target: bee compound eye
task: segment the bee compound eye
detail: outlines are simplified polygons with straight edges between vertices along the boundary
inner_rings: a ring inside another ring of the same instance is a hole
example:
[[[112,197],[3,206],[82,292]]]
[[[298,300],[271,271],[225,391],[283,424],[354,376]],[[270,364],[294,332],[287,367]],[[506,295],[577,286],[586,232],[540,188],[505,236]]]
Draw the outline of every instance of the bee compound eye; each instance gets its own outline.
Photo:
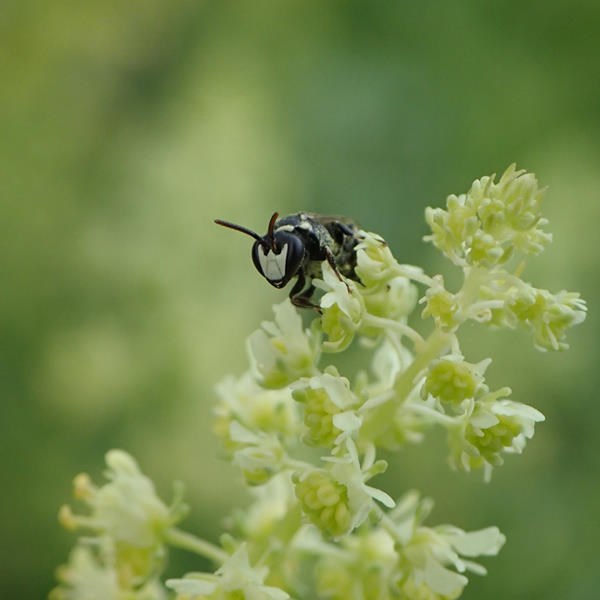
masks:
[[[302,239],[296,235],[285,233],[283,236],[285,239],[277,243],[282,243],[286,245],[287,249],[286,269],[286,282],[290,280],[295,275],[296,275],[303,261],[305,252],[305,247]]]

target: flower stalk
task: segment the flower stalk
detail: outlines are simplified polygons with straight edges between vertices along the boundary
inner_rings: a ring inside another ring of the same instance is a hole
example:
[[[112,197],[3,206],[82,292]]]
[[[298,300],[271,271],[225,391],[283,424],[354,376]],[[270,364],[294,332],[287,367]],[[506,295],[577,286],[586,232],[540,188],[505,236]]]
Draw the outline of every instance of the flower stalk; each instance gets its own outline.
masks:
[[[229,376],[217,386],[216,432],[227,458],[238,468],[254,500],[245,510],[234,513],[229,531],[217,546],[175,526],[187,512],[179,492],[169,507],[157,496],[153,485],[127,453],[115,450],[107,453],[107,483],[96,486],[86,474],[75,478],[75,495],[87,508],[82,515],[65,506],[60,513],[60,522],[71,530],[86,529],[59,575],[60,585],[52,592],[55,599],[164,600],[170,590],[178,600],[322,600],[447,600],[459,598],[468,582],[467,573],[486,574],[485,567],[471,559],[498,554],[506,538],[495,526],[469,532],[451,525],[426,526],[433,502],[410,490],[396,500],[377,486],[377,477],[389,467],[377,454],[422,442],[432,425],[446,429],[449,465],[456,470],[481,470],[487,481],[508,455],[522,453],[544,415],[534,407],[512,400],[509,386],[491,390],[485,379],[491,358],[468,361],[462,352],[460,328],[467,320],[491,329],[523,327],[531,332],[535,348],[546,351],[565,350],[567,329],[584,321],[586,306],[579,294],[565,291],[554,294],[521,279],[526,257],[540,253],[552,239],[540,210],[543,194],[534,175],[510,166],[497,182],[495,175],[476,180],[466,194],[448,196],[446,208],[427,208],[426,219],[432,233],[426,237],[464,276],[457,292],[446,289],[442,275],[427,275],[418,267],[399,265],[381,236],[361,230],[357,235],[355,278],[342,280],[326,260],[321,266],[320,277],[313,280],[320,312],[306,329],[295,307],[287,300],[274,307],[274,321],[265,323],[248,338],[249,371],[238,377]],[[177,547],[211,560],[215,572],[196,572],[162,582],[169,547]],[[364,350],[364,369],[344,374],[328,360],[358,342]]]
[[[188,551],[208,559],[212,562],[218,565],[222,564],[230,557],[226,551],[219,547],[190,533],[177,528],[170,528],[163,533],[163,540],[167,545]]]

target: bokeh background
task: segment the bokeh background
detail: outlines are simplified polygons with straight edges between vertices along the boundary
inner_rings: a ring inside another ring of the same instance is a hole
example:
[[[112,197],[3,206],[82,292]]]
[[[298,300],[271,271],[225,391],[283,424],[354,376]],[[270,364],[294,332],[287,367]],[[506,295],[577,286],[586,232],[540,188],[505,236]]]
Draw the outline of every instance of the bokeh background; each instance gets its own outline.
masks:
[[[471,578],[464,599],[589,600],[598,594],[599,423],[598,262],[600,250],[600,4],[592,1],[494,2],[223,1],[173,0],[3,1],[0,10],[0,382],[2,463],[0,597],[41,599],[53,585],[53,569],[66,559],[73,537],[55,522],[58,505],[70,500],[72,476],[83,470],[100,479],[105,450],[117,446],[133,453],[167,499],[174,479],[184,480],[193,510],[186,527],[215,541],[231,508],[246,502],[237,474],[219,459],[210,421],[214,384],[227,373],[246,369],[244,339],[286,294],[267,286],[250,265],[250,239],[214,226],[216,216],[263,231],[271,213],[304,210],[349,215],[386,238],[399,260],[448,274],[450,267],[423,242],[425,206],[442,204],[449,193],[465,191],[475,177],[501,171],[512,162],[533,171],[548,188],[545,211],[556,239],[546,253],[529,264],[526,276],[539,287],[579,289],[591,304],[588,321],[570,335],[571,351],[552,355],[535,352],[526,333],[465,331],[465,344],[471,360],[496,357],[488,373],[492,385],[512,385],[515,398],[539,407],[548,417],[522,457],[509,459],[487,486],[478,475],[453,474],[446,466],[442,436],[400,454],[381,483],[394,494],[415,486],[438,502],[430,523],[452,522],[469,530],[496,523],[509,537],[499,557],[487,561],[489,576]],[[204,566],[176,553],[169,568],[173,574]]]

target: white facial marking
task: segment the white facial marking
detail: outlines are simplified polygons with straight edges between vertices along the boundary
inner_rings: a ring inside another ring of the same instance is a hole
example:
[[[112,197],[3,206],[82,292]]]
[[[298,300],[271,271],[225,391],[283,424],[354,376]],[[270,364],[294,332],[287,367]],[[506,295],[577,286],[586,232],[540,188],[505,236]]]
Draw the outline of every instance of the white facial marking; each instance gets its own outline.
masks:
[[[274,253],[269,250],[265,250],[263,246],[259,246],[258,258],[263,273],[266,278],[271,281],[278,281],[283,279],[285,275],[285,270],[288,247],[286,243],[279,254]]]

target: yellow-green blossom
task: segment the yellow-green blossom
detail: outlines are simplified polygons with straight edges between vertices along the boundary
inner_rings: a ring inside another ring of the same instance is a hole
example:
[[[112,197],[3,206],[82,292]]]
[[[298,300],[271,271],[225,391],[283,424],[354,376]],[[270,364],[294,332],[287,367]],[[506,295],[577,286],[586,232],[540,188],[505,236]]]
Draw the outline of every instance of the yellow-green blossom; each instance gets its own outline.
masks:
[[[322,531],[331,537],[338,537],[348,532],[352,526],[352,516],[349,504],[348,491],[344,485],[338,482],[325,469],[313,469],[295,478],[295,493],[302,506],[304,514]]]
[[[323,263],[322,272],[323,279],[315,279],[313,283],[316,287],[325,291],[320,301],[320,306],[322,314],[320,321],[321,330],[327,335],[327,340],[322,343],[323,350],[329,352],[340,352],[347,348],[352,341],[361,324],[365,311],[364,301],[361,294],[356,290],[356,284],[348,280],[340,280],[337,275],[327,263]]]
[[[140,586],[133,583],[131,577],[124,581],[122,575],[115,566],[115,553],[110,551],[111,541],[106,539],[97,544],[101,547],[95,549],[91,546],[80,544],[73,549],[70,555],[68,564],[61,566],[57,571],[57,577],[61,584],[50,592],[49,600],[166,600],[167,596],[166,592],[162,586],[156,579],[152,579]]]
[[[366,453],[361,466],[356,447],[350,439],[345,439],[346,453],[341,456],[329,456],[322,459],[328,463],[326,469],[312,469],[296,474],[294,479],[296,495],[300,501],[304,512],[321,531],[329,536],[336,538],[352,531],[363,523],[374,506],[373,499],[388,507],[395,506],[392,498],[382,490],[366,485],[366,481],[385,470],[387,465],[384,460],[375,462],[375,452],[373,447]]]
[[[349,532],[361,525],[374,507],[374,500],[389,508],[394,506],[394,501],[388,494],[377,488],[367,485],[366,482],[377,474],[384,472],[388,465],[384,460],[375,461],[375,449],[373,445],[369,446],[360,463],[357,447],[349,437],[344,440],[345,453],[340,456],[333,456],[323,457],[324,461],[328,462],[328,472],[333,479],[345,487],[348,497],[348,507],[351,515]]]
[[[429,499],[421,500],[416,492],[409,492],[402,497],[396,507],[371,528],[361,528],[341,538],[336,545],[320,539],[314,531],[305,530],[299,537],[297,544],[302,551],[316,557],[316,596],[334,600],[343,600],[347,598],[360,598],[366,600],[391,600],[400,598],[410,600],[446,600],[459,597],[468,581],[465,573],[469,571],[482,575],[486,572],[482,566],[472,561],[474,557],[496,555],[506,540],[495,526],[471,532],[447,525],[428,527],[423,524],[433,505]]]
[[[273,477],[263,485],[249,488],[253,501],[246,509],[238,511],[235,515],[236,528],[240,530],[246,538],[257,540],[271,540],[277,525],[288,518],[297,504],[294,488],[288,473],[283,472]]]
[[[175,591],[177,600],[287,600],[290,595],[281,589],[263,584],[269,570],[265,567],[251,566],[249,559],[246,544],[244,544],[213,574],[203,573],[191,573],[180,579],[168,579],[166,585]]]
[[[57,572],[57,576],[61,583],[59,587],[55,588],[50,595],[50,600],[77,600],[85,598],[91,600],[121,600],[121,592],[116,571],[113,567],[102,565],[89,547],[78,545],[72,551],[69,558],[69,563],[60,567]]]
[[[106,456],[108,483],[100,487],[95,486],[87,474],[78,475],[74,481],[75,497],[85,503],[91,511],[89,515],[75,515],[67,505],[62,508],[59,517],[63,525],[72,529],[84,527],[100,537],[106,537],[114,542],[115,565],[121,585],[130,586],[143,582],[162,569],[165,553],[163,537],[165,532],[183,517],[186,511],[185,506],[179,503],[169,508],[157,497],[151,480],[141,473],[137,464],[131,456],[120,450],[111,450]]]
[[[451,293],[445,289],[442,275],[433,277],[433,285],[428,288],[424,297],[420,302],[425,304],[422,314],[422,318],[432,316],[437,326],[444,330],[452,331],[461,323],[458,317],[459,305],[456,295]]]
[[[543,190],[539,189],[535,175],[516,169],[514,163],[504,172],[499,181],[495,183],[495,175],[475,180],[468,193],[458,196],[454,195],[448,196],[446,210],[431,207],[426,210],[426,219],[433,233],[424,239],[430,241],[458,266],[480,265],[488,268],[505,263],[515,251],[527,254],[539,254],[551,240],[551,235],[541,229],[547,222],[540,214]]]
[[[430,365],[421,392],[425,399],[429,394],[442,402],[457,405],[467,398],[474,398],[479,391],[488,389],[483,384],[484,379],[483,375],[491,360],[488,359],[477,364],[472,364],[463,360],[461,356],[449,355],[434,361]]]
[[[312,375],[315,371],[315,365],[319,355],[319,349],[317,341],[310,332],[303,329],[301,317],[288,299],[282,303],[273,307],[275,318],[274,322],[267,321],[262,323],[262,329],[257,330],[248,338],[247,347],[250,360],[254,373],[263,386],[269,388],[281,388],[301,377]]]
[[[432,241],[463,273],[455,292],[446,289],[442,275],[428,276],[420,268],[399,264],[382,238],[337,222],[299,232],[316,236],[344,263],[339,266],[350,278],[342,278],[329,261],[304,263],[307,286],[314,285],[318,314],[304,310],[305,321],[314,317],[308,329],[289,299],[274,308],[274,322],[266,322],[247,339],[250,370],[238,378],[229,377],[219,384],[216,429],[230,462],[239,468],[255,500],[247,510],[234,513],[220,547],[174,527],[185,510],[179,500],[169,507],[156,496],[153,485],[127,453],[112,450],[107,456],[109,483],[96,487],[85,473],[75,479],[76,497],[88,507],[85,516],[63,506],[59,520],[70,529],[84,528],[86,533],[59,574],[60,586],[53,592],[55,600],[164,600],[165,592],[159,582],[169,544],[214,561],[216,572],[191,574],[166,582],[180,600],[286,600],[291,593],[300,600],[454,600],[463,593],[467,570],[484,575],[485,569],[471,558],[497,554],[505,539],[495,526],[469,533],[450,525],[424,526],[432,504],[410,492],[396,504],[386,492],[366,484],[388,465],[375,457],[381,449],[395,450],[409,442],[420,442],[429,426],[438,423],[446,429],[451,467],[466,470],[482,468],[487,478],[507,453],[521,453],[543,415],[532,407],[509,399],[510,387],[490,391],[483,377],[491,359],[468,363],[461,350],[461,326],[469,321],[492,327],[524,327],[530,329],[538,349],[566,349],[566,330],[584,320],[586,305],[577,293],[540,290],[521,279],[524,261],[514,270],[508,262],[518,254],[538,254],[551,240],[540,212],[542,194],[534,176],[512,166],[496,181],[494,176],[477,179],[466,194],[448,196],[446,209],[427,209]],[[359,343],[334,366],[319,367],[320,354],[346,351],[356,337]],[[432,317],[422,330],[411,316],[417,300],[417,284],[422,287],[423,317]],[[327,449],[320,458],[309,445]]]
[[[568,348],[568,344],[564,341],[567,329],[582,322],[586,315],[586,305],[578,293],[562,291],[557,294],[553,294],[546,290],[533,288],[529,285],[507,305],[508,310],[512,311],[518,320],[523,323],[533,332],[535,346],[541,350],[562,350]]]
[[[281,470],[285,456],[285,452],[276,434],[270,434],[258,431],[253,431],[243,426],[237,421],[232,421],[229,430],[229,436],[233,449],[232,463],[240,469],[248,485],[261,485],[265,483],[275,474]]]
[[[532,407],[506,398],[510,393],[510,388],[503,388],[485,396],[476,402],[471,401],[463,415],[459,417],[448,427],[450,455],[449,460],[452,467],[468,471],[472,469],[484,468],[486,480],[490,478],[492,468],[503,464],[503,453],[522,453],[528,439],[533,438],[535,423],[544,421],[544,415]]]
[[[362,296],[364,300],[366,311],[372,315],[389,319],[398,319],[408,316],[415,307],[418,297],[416,288],[406,276],[400,274],[401,269],[384,240],[375,234],[363,232],[363,238],[356,248],[356,273],[363,285],[357,286],[357,290]],[[366,327],[361,330],[362,335],[372,336],[381,333],[370,327]]]
[[[251,430],[257,430],[267,433],[275,433],[280,437],[287,439],[295,439],[299,433],[300,423],[300,418],[289,388],[271,389],[266,389],[258,385],[251,374],[247,373],[238,379],[231,376],[227,377],[217,385],[216,390],[220,398],[220,402],[215,409],[216,418],[214,428],[215,432],[221,440],[226,451],[230,453],[237,449],[237,444],[232,440],[230,435],[232,422],[237,421]]]
[[[360,420],[353,413],[351,409],[357,405],[357,399],[350,390],[348,379],[340,376],[334,369],[323,374],[300,382],[294,387],[293,398],[304,406],[304,422],[308,429],[305,439],[309,444],[328,447],[333,445],[342,432],[350,427],[354,429],[360,427]]]
[[[391,600],[397,597],[393,588],[397,577],[396,567],[398,558],[394,546],[394,540],[388,532],[380,528],[370,530],[361,530],[340,540],[340,547],[323,552],[316,568],[316,586],[318,597],[330,600],[345,600],[356,597],[365,600]]]
[[[357,265],[355,270],[362,284],[367,288],[376,287],[389,281],[398,275],[398,264],[386,242],[381,237],[374,233],[362,232],[363,236],[356,248],[356,259]]]
[[[481,296],[484,301],[494,300],[496,305],[491,311],[487,324],[493,327],[503,327],[514,328],[521,325],[532,331],[535,346],[540,350],[563,350],[569,348],[565,340],[568,329],[583,322],[586,316],[587,306],[579,293],[563,291],[554,294],[544,289],[539,289],[504,271],[496,271],[481,288]]]
[[[431,528],[422,524],[432,507],[431,501],[421,500],[416,492],[409,492],[399,502],[397,506],[389,515],[385,526],[392,534],[396,542],[395,547],[398,554],[398,570],[400,574],[397,586],[402,592],[401,597],[418,600],[425,598],[440,600],[458,598],[468,581],[464,574],[467,570],[480,574],[486,574],[485,569],[480,565],[464,558],[496,555],[505,542],[505,537],[495,526],[472,532],[466,532],[453,526],[443,525]]]
[[[369,314],[387,319],[401,320],[412,312],[418,300],[417,289],[406,277],[398,276],[375,288],[359,289],[364,301],[366,310]],[[374,331],[370,328],[364,327],[360,330],[362,335],[372,336],[377,335],[380,331]]]

